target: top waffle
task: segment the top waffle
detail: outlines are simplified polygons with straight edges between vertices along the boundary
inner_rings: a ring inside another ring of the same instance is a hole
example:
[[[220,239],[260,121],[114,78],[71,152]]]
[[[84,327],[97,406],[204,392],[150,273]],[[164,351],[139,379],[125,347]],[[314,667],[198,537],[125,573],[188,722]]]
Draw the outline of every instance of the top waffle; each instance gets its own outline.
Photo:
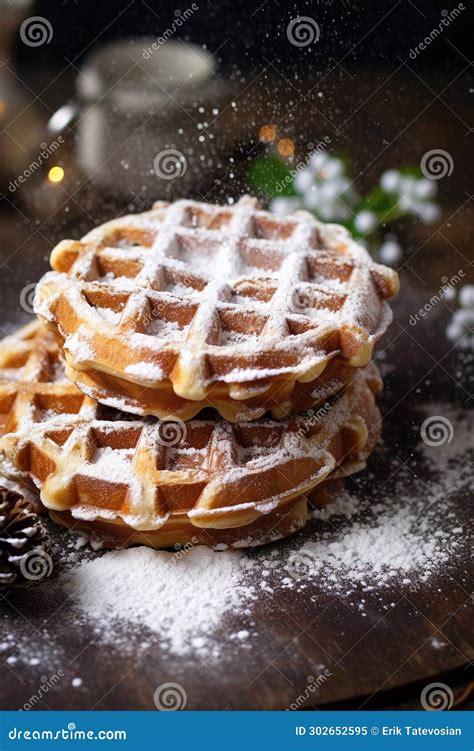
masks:
[[[213,404],[213,393],[226,402],[254,399],[260,393],[264,405],[267,391],[275,382],[296,383],[316,380],[332,358],[340,358],[347,366],[361,366],[369,362],[375,341],[383,334],[392,316],[385,300],[397,293],[399,281],[395,272],[372,262],[367,252],[353,241],[341,226],[320,224],[309,212],[298,212],[283,219],[257,209],[254,199],[243,198],[234,206],[214,206],[182,200],[172,204],[158,202],[150,212],[118,219],[94,229],[79,242],[63,241],[54,250],[50,260],[55,271],[47,273],[37,288],[36,311],[62,338],[70,375],[79,387],[100,398],[115,393],[125,399],[113,403],[136,412],[163,415],[152,403],[141,403],[140,395],[150,389],[171,390],[182,399]],[[103,391],[93,388],[99,381]]]

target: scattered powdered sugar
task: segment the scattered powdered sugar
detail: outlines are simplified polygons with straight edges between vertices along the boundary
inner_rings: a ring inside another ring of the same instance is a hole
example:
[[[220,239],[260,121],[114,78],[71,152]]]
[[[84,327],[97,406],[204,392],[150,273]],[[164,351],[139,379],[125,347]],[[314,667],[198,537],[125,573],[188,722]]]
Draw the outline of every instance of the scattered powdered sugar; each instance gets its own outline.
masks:
[[[357,497],[353,496],[344,488],[339,494],[338,492],[336,499],[328,505],[321,508],[314,508],[311,513],[311,518],[325,521],[337,516],[351,518],[361,507],[360,501]]]
[[[374,507],[374,513],[381,512],[376,521],[354,523],[341,534],[339,533],[332,538],[330,533],[315,541],[309,540],[289,557],[287,567],[290,572],[295,571],[303,577],[321,577],[328,587],[335,592],[340,585],[346,587],[347,583],[359,583],[366,589],[389,585],[391,580],[415,574],[420,581],[426,581],[442,564],[446,563],[459,543],[452,535],[453,531],[433,530],[429,512],[422,520],[417,517],[420,509],[415,506],[402,506],[391,512],[385,507]]]
[[[309,581],[317,580],[320,587],[335,593],[345,593],[355,584],[367,591],[389,587],[392,583],[413,587],[427,581],[451,562],[456,553],[464,548],[466,531],[455,510],[449,503],[449,495],[463,487],[468,480],[466,470],[469,466],[467,454],[472,446],[472,432],[469,414],[454,410],[448,404],[432,404],[425,408],[425,413],[444,416],[454,428],[452,438],[439,445],[430,445],[420,441],[418,451],[430,468],[430,480],[419,482],[412,471],[404,466],[397,474],[397,486],[380,490],[379,503],[364,509],[364,494],[359,489],[353,495],[346,490],[338,496],[335,502],[312,513],[312,519],[330,522],[338,517],[352,520],[334,528],[330,525],[314,539],[310,538],[289,555],[285,568],[292,577],[289,584],[305,588]]]
[[[242,555],[234,551],[218,553],[201,545],[174,554],[141,547],[109,552],[74,569],[66,576],[66,588],[76,601],[79,608],[90,617],[104,622],[123,621],[146,628],[163,638],[171,651],[178,654],[185,654],[191,651],[206,651],[209,638],[216,629],[225,613],[243,609],[247,601],[253,598],[253,588],[242,585],[242,574],[245,569],[245,561]]]

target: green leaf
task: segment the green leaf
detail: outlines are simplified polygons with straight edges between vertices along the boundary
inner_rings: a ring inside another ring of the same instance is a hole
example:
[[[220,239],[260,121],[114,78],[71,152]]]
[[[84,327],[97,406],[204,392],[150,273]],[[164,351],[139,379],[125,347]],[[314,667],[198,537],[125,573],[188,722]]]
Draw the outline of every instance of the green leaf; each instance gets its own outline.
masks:
[[[281,159],[274,155],[269,155],[257,159],[253,164],[248,175],[248,179],[251,186],[261,195],[263,194],[268,200],[277,197],[291,197],[296,195],[293,185],[293,170]]]

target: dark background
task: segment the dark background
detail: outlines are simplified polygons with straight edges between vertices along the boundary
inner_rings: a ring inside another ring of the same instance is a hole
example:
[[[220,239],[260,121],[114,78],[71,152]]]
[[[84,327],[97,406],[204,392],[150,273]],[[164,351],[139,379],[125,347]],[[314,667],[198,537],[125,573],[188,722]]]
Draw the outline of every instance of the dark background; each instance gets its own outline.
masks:
[[[390,69],[398,66],[397,58],[406,56],[439,22],[443,10],[451,11],[459,3],[445,0],[429,2],[425,0],[357,3],[328,0],[307,3],[278,0],[255,1],[201,0],[196,3],[200,10],[191,16],[178,36],[198,44],[207,44],[213,52],[227,39],[217,56],[227,72],[251,71],[266,59],[275,59],[290,73],[321,75],[331,67],[331,58],[339,59],[344,56],[344,67],[356,69],[371,67]],[[40,0],[34,4],[32,14],[47,16],[56,32],[52,41],[38,50],[18,45],[17,52],[20,61],[51,62],[61,63],[65,59],[80,61],[84,52],[97,41],[137,35],[159,35],[172,24],[178,10],[184,12],[192,2],[158,2],[154,0],[115,0],[111,2],[88,0]],[[447,44],[434,42],[413,64],[417,70],[458,70],[463,67],[463,60],[454,48]],[[290,20],[298,15],[309,15],[321,26],[321,36],[317,46],[303,49],[289,45],[286,36],[286,28]],[[465,11],[445,31],[461,52],[468,56],[472,39],[472,11],[469,7],[469,0],[465,0]]]

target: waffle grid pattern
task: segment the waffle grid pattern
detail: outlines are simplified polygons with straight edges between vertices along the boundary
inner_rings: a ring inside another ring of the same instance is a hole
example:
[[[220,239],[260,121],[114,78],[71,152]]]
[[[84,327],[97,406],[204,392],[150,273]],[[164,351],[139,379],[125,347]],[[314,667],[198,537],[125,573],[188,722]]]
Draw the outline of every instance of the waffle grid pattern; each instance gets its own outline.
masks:
[[[146,387],[170,383],[177,396],[193,401],[207,399],[213,388],[225,386],[225,399],[243,400],[253,395],[256,381],[263,385],[279,379],[308,382],[318,377],[332,357],[341,356],[351,365],[365,365],[370,359],[374,341],[383,333],[392,316],[385,300],[395,294],[399,286],[395,272],[373,263],[364,249],[354,243],[342,227],[320,224],[308,212],[298,212],[285,220],[256,209],[253,199],[243,198],[233,207],[218,207],[187,201],[156,204],[151,212],[115,220],[90,232],[81,242],[62,241],[53,252],[51,262],[55,270],[44,277],[37,290],[36,310],[63,338],[66,357],[71,368],[77,371],[74,381],[82,388],[80,373],[95,370]]]
[[[0,435],[11,432],[25,431],[34,424],[56,417],[60,414],[77,415],[82,419],[96,418],[99,407],[95,401],[85,396],[66,377],[58,346],[53,337],[42,324],[35,321],[24,327],[14,335],[5,338],[0,345]]]
[[[50,362],[56,358],[55,344],[38,323],[26,333],[0,347],[2,365],[23,362],[20,379],[18,369],[8,367],[3,372],[2,384],[6,384],[6,373],[11,377],[10,385],[22,396],[23,413],[18,420],[22,430],[4,435],[0,442],[3,455],[23,476],[31,478],[40,487],[42,501],[47,508],[57,512],[70,511],[77,520],[118,519],[135,530],[156,530],[178,517],[185,517],[195,526],[205,528],[224,528],[248,524],[308,492],[321,482],[341,464],[349,471],[353,461],[359,470],[361,459],[373,444],[372,436],[379,417],[373,394],[380,388],[380,380],[375,367],[361,369],[351,385],[318,417],[298,416],[283,421],[263,420],[234,425],[218,420],[195,420],[168,424],[153,420],[126,419],[112,410],[103,415],[100,407],[82,396],[69,384],[67,410],[63,383],[59,368],[44,367],[45,358]],[[32,405],[47,391],[51,397],[46,420]],[[27,374],[34,379],[39,372],[44,379],[29,390],[25,388]],[[12,360],[5,351],[21,353],[20,359]]]

